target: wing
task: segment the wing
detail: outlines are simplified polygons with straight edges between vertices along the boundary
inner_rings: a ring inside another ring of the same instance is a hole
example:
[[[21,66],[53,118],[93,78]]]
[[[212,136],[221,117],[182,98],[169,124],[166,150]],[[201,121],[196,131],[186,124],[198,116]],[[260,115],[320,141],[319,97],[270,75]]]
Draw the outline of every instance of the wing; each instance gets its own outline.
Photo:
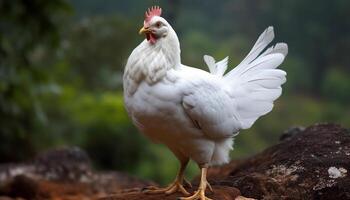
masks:
[[[191,80],[191,85],[186,87],[184,96],[182,100],[182,105],[184,110],[193,123],[194,127],[200,129],[204,134],[210,138],[215,139],[219,139],[223,138],[232,137],[234,133],[238,132],[240,125],[238,120],[235,114],[235,108],[233,107],[234,101],[227,93],[223,88],[219,79],[204,78],[202,79],[195,79]]]
[[[237,116],[242,126],[242,129],[250,128],[255,121],[261,116],[266,114],[272,110],[273,106],[273,101],[277,99],[281,94],[282,90],[281,86],[286,80],[286,72],[277,68],[283,61],[289,49],[285,43],[279,43],[267,49],[266,51],[262,52],[273,39],[274,35],[273,27],[268,27],[260,36],[252,49],[242,62],[235,68],[224,76],[224,80],[228,86],[227,90],[232,98],[235,99],[235,102],[237,110]]]

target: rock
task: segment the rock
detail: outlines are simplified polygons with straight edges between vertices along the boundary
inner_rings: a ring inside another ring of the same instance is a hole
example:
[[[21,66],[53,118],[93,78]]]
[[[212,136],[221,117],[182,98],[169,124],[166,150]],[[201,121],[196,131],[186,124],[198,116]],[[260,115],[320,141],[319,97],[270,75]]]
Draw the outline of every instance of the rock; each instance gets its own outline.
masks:
[[[4,164],[0,165],[0,200],[14,199],[18,200],[23,199],[33,199],[37,200],[46,199],[53,199],[57,200],[64,199],[77,200],[86,199],[86,200],[99,198],[111,193],[115,193],[127,188],[136,187],[144,187],[155,183],[148,181],[144,181],[121,172],[107,172],[103,171],[97,172],[93,170],[90,165],[90,160],[87,154],[82,150],[76,147],[64,148],[55,149],[44,152],[37,156],[32,162],[13,164]]]
[[[49,150],[42,153],[37,156],[33,161],[25,163],[9,164],[0,164],[0,182],[6,182],[12,180],[15,176],[23,175],[35,179],[40,179],[58,181],[87,181],[92,178],[92,170],[90,166],[90,160],[87,154],[82,150],[77,147],[64,147],[62,148]]]
[[[267,149],[261,153],[246,160],[236,165],[231,163],[231,170],[227,169],[227,166],[223,166],[224,172],[217,169],[215,173],[211,173],[210,179],[218,185],[230,186],[238,188],[241,192],[243,196],[247,196],[259,199],[277,199],[281,200],[286,199],[290,200],[303,199],[350,199],[350,176],[346,172],[350,170],[350,135],[349,130],[342,128],[338,125],[330,124],[318,124],[292,134],[292,137],[287,137],[278,144]],[[225,178],[222,178],[222,173],[228,174]],[[330,177],[329,168],[333,169]],[[334,173],[338,174],[336,179]],[[332,167],[337,169],[335,171]]]
[[[317,124],[308,128],[296,127],[290,129],[283,134],[280,143],[267,149],[261,153],[245,160],[232,161],[231,163],[220,167],[210,168],[208,175],[208,179],[214,189],[214,193],[208,196],[216,200],[229,199],[241,200],[249,198],[271,200],[296,200],[325,199],[329,200],[336,199],[350,199],[350,178],[347,173],[350,169],[350,135],[349,131],[337,125],[331,124]],[[168,200],[181,196],[181,194],[175,194],[168,196],[160,194],[158,195],[146,195],[141,192],[136,190],[118,194],[103,198],[103,200],[124,199],[141,199],[150,200],[163,199]],[[198,184],[198,177],[193,182],[194,185]],[[228,195],[230,190],[235,192]]]
[[[90,178],[91,174],[92,174],[90,164],[90,159],[88,155],[84,151],[77,147],[61,147],[63,148],[49,150],[42,153],[37,156],[34,161],[36,168],[35,166],[36,173],[41,175],[47,180],[71,181],[79,180],[83,181]]]

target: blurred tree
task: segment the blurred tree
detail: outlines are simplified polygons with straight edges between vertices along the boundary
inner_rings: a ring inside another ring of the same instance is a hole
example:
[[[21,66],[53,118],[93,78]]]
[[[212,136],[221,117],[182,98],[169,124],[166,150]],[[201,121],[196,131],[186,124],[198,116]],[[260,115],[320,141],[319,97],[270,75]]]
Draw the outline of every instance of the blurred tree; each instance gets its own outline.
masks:
[[[0,1],[0,87],[0,139],[1,143],[0,148],[0,162],[9,161],[16,161],[27,157],[34,152],[34,147],[35,127],[45,122],[45,114],[41,107],[38,96],[43,90],[43,84],[47,84],[49,80],[47,69],[36,62],[42,51],[50,51],[58,46],[59,36],[56,23],[59,18],[61,13],[69,10],[69,6],[62,0],[54,0],[50,1],[38,0],[26,1],[28,0],[13,0],[11,1]]]
[[[165,16],[167,20],[168,21],[173,25],[175,25],[177,16],[178,16],[181,3],[181,0],[170,0],[168,5],[170,9],[166,12]]]
[[[347,55],[350,50],[350,19],[350,1],[342,0],[311,2],[313,1],[293,0],[280,1],[278,0],[272,0],[268,2],[266,10],[266,18],[259,18],[257,23],[263,23],[263,21],[268,21],[278,27],[279,33],[277,38],[283,38],[284,41],[288,41],[290,48],[290,52],[295,56],[301,57],[306,64],[305,71],[309,71],[311,84],[311,88],[305,88],[310,92],[319,95],[323,94],[321,90],[327,74],[331,67],[335,65],[342,66],[349,71],[348,66],[350,62]]]
[[[121,79],[124,65],[126,61],[128,54],[132,51],[132,47],[135,46],[140,38],[137,33],[139,26],[139,24],[129,19],[113,16],[115,17],[96,17],[86,18],[71,25],[65,31],[65,43],[64,58],[68,62],[67,65],[71,66],[69,70],[65,70],[65,76],[62,76],[61,82],[76,82],[78,78],[82,80],[81,87],[89,90],[102,91],[110,89],[121,89],[122,83]]]

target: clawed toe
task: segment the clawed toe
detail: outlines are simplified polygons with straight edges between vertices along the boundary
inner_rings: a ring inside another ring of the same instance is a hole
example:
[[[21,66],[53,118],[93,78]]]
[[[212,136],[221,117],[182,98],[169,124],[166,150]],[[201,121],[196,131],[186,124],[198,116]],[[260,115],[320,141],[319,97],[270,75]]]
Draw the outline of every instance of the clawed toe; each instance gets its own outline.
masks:
[[[143,193],[148,194],[156,194],[163,193],[169,188],[165,188],[151,187],[146,187],[148,188],[144,188],[142,191]]]
[[[183,179],[184,185],[190,188],[192,188],[192,184],[188,181],[189,180]]]
[[[204,190],[199,190],[195,192],[194,195],[193,195],[189,197],[182,197],[176,199],[178,200],[213,200],[205,196],[205,194]]]
[[[150,190],[154,190],[159,189],[161,188],[154,186],[145,186],[147,187],[143,187],[141,190],[142,192],[146,192]]]
[[[180,192],[185,195],[188,196],[191,194],[184,188],[182,184],[178,183],[176,183],[166,191],[165,194],[169,195],[174,193],[176,192]]]
[[[184,187],[180,182],[176,181],[168,186],[169,187],[164,188],[160,188],[153,186],[148,187],[143,189],[142,191],[146,194],[155,194],[164,193],[168,195],[172,194],[176,192],[180,192],[184,195],[187,196],[191,195],[190,194]]]

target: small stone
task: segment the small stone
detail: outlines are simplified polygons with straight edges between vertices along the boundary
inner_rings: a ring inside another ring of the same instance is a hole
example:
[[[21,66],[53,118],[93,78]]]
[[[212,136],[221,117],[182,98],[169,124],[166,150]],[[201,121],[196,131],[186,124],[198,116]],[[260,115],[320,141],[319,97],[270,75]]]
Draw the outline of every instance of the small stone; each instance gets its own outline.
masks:
[[[330,167],[328,170],[329,177],[334,179],[339,178],[346,176],[347,171],[346,169],[341,167],[342,168],[337,169],[339,168],[334,167]]]
[[[340,171],[342,175],[346,176],[347,172],[348,171],[344,168],[340,167],[339,170]]]

